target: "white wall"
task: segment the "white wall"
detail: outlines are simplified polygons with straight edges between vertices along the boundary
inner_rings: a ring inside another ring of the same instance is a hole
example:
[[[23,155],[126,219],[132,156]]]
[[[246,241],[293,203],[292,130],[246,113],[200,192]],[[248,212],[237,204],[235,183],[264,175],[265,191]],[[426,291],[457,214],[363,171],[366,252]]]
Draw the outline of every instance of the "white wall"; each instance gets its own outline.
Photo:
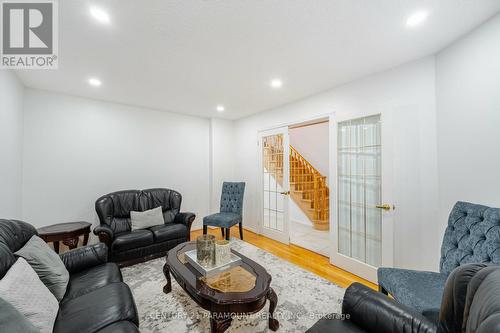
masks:
[[[101,194],[124,189],[141,189],[155,187],[165,187],[178,190],[183,196],[182,210],[196,212],[198,223],[209,210],[209,120],[177,114],[96,101],[35,90],[27,89],[25,94],[24,143],[23,219],[37,226],[65,221],[80,220],[97,221],[93,203]]]
[[[329,122],[323,122],[316,124],[289,129],[289,140],[291,145],[305,158],[323,175],[328,177],[329,173]]]
[[[211,185],[210,208],[212,214],[220,211],[220,200],[223,181],[237,181],[234,177],[234,156],[235,152],[233,124],[233,120],[225,120],[213,118],[210,121],[210,151],[211,179]]]
[[[260,189],[258,182],[258,159],[257,134],[259,130],[294,122],[301,122],[310,118],[323,116],[328,113],[335,112],[336,117],[357,117],[367,113],[376,113],[382,111],[392,111],[393,115],[394,189],[396,201],[395,222],[395,265],[401,267],[425,269],[438,269],[440,239],[434,231],[437,211],[437,172],[435,106],[435,64],[433,56],[422,60],[339,87],[329,91],[286,106],[239,120],[235,122],[235,141],[238,148],[236,158],[236,176],[247,182],[247,198],[244,211],[244,222],[247,227],[256,228],[259,218],[257,194]]]
[[[245,228],[258,229],[258,159],[257,134],[259,130],[321,117],[332,112],[339,118],[354,118],[368,112],[392,111],[393,151],[395,222],[395,266],[410,268],[437,270],[441,240],[448,213],[455,201],[464,200],[500,207],[500,177],[495,177],[500,169],[500,155],[497,150],[500,143],[500,95],[497,90],[500,85],[500,15],[496,17],[441,52],[435,58],[431,57],[377,74],[288,105],[233,122],[215,119],[211,120],[71,97],[23,88],[12,72],[0,71],[0,152],[1,156],[0,217],[21,217],[37,226],[69,220],[83,219],[95,222],[94,201],[99,195],[120,189],[162,186],[178,189],[184,195],[183,210],[197,212],[199,222],[203,216],[218,209],[222,180],[247,181],[244,215]]]
[[[440,227],[444,230],[449,212],[455,202],[459,200],[500,207],[500,42],[500,14],[441,52],[436,56],[437,94],[438,115],[437,119],[439,163],[440,210]]]
[[[6,70],[0,70],[0,218],[21,218],[22,196],[22,149],[23,117],[23,94],[24,90],[23,86],[13,72]]]

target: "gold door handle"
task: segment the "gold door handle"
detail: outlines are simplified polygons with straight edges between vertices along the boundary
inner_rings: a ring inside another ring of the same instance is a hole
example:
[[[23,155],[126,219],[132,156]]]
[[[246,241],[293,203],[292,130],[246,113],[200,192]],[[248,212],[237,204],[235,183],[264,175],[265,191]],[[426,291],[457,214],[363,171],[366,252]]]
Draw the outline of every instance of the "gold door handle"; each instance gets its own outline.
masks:
[[[382,205],[377,205],[375,206],[376,208],[385,210],[387,211],[392,209],[390,208],[395,208],[390,206],[392,205],[386,204],[380,204]]]
[[[280,194],[285,195],[289,195],[290,193],[290,191],[283,191],[285,192],[280,192]]]

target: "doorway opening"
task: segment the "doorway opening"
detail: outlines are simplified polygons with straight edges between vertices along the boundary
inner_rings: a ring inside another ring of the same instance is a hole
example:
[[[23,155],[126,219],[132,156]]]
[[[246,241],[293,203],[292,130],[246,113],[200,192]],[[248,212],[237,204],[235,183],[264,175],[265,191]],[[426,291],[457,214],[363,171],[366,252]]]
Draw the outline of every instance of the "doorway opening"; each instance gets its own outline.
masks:
[[[289,160],[290,178],[289,214],[290,218],[290,242],[294,244],[328,257],[331,249],[330,232],[330,223],[329,200],[330,194],[329,183],[329,122],[327,120],[318,122],[302,124],[289,127],[290,154]]]
[[[260,139],[262,152],[261,156],[260,173],[262,177],[262,234],[284,243],[291,243],[329,257],[332,244],[330,237],[330,192],[329,185],[330,153],[330,129],[329,118],[317,120],[276,128],[272,130],[260,132]]]
[[[260,232],[266,236],[286,244],[291,243],[329,257],[332,264],[371,281],[376,281],[377,266],[393,266],[393,205],[383,202],[392,197],[392,164],[391,137],[392,119],[390,111],[383,114],[369,114],[359,118],[329,116],[324,118],[298,124],[288,124],[284,126],[259,132],[258,146],[261,152],[259,161],[261,212]],[[382,121],[385,129],[382,133]]]

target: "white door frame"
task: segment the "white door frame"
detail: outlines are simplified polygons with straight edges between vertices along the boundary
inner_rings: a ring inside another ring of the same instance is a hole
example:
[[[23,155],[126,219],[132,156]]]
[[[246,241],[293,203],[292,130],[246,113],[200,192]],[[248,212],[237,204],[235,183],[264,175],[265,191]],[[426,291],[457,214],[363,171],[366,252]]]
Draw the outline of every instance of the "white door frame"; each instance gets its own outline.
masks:
[[[333,183],[333,179],[337,183],[338,175],[338,168],[337,163],[331,163],[337,160],[338,132],[338,123],[345,121],[379,115],[381,120],[381,142],[382,146],[381,157],[381,169],[382,203],[387,203],[391,204],[394,203],[392,178],[393,170],[393,141],[392,134],[393,123],[391,111],[379,112],[354,116],[335,117],[335,121],[330,122],[330,172],[332,176],[329,183],[331,196],[330,205],[331,217],[334,216],[330,235],[332,242],[332,249],[330,255],[330,263],[334,265],[377,284],[377,268],[350,257],[338,253],[338,188]],[[387,267],[393,267],[394,257],[394,215],[393,210],[382,212],[382,266]]]
[[[259,218],[257,230],[258,234],[265,235],[263,224],[263,195],[262,186],[263,182],[262,169],[262,133],[269,135],[280,133],[284,128],[288,129],[293,126],[303,124],[312,123],[324,120],[328,120],[329,122],[330,149],[329,156],[329,170],[331,175],[334,158],[331,147],[332,128],[334,112],[304,118],[289,122],[285,122],[278,125],[260,129],[257,133],[257,148],[258,162],[257,171],[259,187],[257,189],[257,198],[260,200],[257,206],[259,210]],[[289,237],[290,225],[289,210],[287,206],[284,218],[284,228],[286,228],[286,237],[279,240],[285,244],[289,244],[290,236]],[[289,156],[286,157],[287,179],[288,187],[286,191],[290,191],[289,180]],[[330,189],[333,188],[333,177],[329,177],[329,185]],[[330,244],[332,241],[332,228],[330,228]],[[330,212],[333,212],[332,207],[332,200],[330,200]],[[277,240],[280,239],[280,235],[277,235],[278,238],[270,237]],[[330,224],[332,220],[332,216],[330,213]],[[287,151],[290,150],[288,146]]]

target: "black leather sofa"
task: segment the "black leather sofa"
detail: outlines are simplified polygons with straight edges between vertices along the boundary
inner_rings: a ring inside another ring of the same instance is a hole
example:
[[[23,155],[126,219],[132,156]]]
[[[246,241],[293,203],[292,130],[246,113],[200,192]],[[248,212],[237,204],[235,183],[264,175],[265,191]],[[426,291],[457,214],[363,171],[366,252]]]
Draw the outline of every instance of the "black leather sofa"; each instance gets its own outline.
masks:
[[[365,286],[358,283],[352,284],[346,291],[342,306],[342,314],[333,314],[321,319],[306,332],[313,333],[361,333],[365,332],[384,333],[500,333],[500,267],[486,264],[468,264],[457,267],[448,277],[444,291],[437,325],[416,311],[389,298],[385,295],[374,291]]]
[[[94,205],[100,221],[100,225],[94,229],[94,233],[99,236],[100,241],[106,244],[110,252],[110,261],[116,262],[121,266],[126,266],[163,256],[171,249],[179,244],[190,240],[190,230],[196,214],[180,212],[182,197],[180,193],[171,189],[158,188],[154,189],[117,191],[100,197]],[[149,227],[151,228],[131,231],[130,212],[149,210],[161,206],[164,220],[164,225]]]
[[[138,314],[132,294],[128,286],[122,282],[122,276],[119,268],[116,264],[107,262],[108,250],[104,244],[97,244],[75,249],[59,255],[70,273],[70,278],[65,296],[61,301],[53,332],[58,333],[76,332],[83,333],[97,332],[101,333],[138,332]],[[36,229],[29,224],[21,221],[0,219],[0,280],[16,260],[13,253],[21,248],[33,235],[37,235]]]

